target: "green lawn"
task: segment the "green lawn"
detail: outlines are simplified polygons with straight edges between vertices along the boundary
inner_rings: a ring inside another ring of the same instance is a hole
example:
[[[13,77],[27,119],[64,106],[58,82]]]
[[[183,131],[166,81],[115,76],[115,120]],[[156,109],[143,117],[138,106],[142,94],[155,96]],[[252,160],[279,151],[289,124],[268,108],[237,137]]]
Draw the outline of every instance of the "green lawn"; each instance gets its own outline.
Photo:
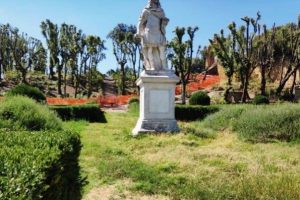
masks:
[[[190,134],[162,135],[149,135],[137,138],[131,137],[131,131],[135,125],[137,118],[136,114],[130,113],[106,113],[107,123],[99,123],[89,124],[85,122],[70,122],[65,125],[80,131],[83,145],[80,159],[83,175],[87,177],[88,183],[84,189],[84,199],[91,199],[213,199],[259,199],[263,200],[284,199],[289,200],[300,199],[300,145],[282,142],[263,144],[253,144],[241,141],[235,134],[228,131],[221,132],[215,138],[203,139]],[[179,126],[186,126],[182,122]]]

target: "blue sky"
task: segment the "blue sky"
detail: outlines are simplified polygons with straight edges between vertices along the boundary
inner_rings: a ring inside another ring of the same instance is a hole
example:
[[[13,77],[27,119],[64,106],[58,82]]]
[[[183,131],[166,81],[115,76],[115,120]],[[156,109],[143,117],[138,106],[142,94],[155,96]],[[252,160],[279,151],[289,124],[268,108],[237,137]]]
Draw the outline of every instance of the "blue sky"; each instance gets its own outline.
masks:
[[[146,4],[148,0],[0,0],[0,23],[9,23],[32,36],[45,41],[40,32],[39,24],[42,20],[49,19],[54,22],[60,24],[64,22],[75,25],[84,31],[84,33],[97,35],[106,40],[107,52],[106,50],[107,59],[100,63],[99,70],[105,72],[111,68],[115,69],[117,65],[112,53],[111,41],[106,39],[107,34],[119,23],[136,24],[141,11]],[[226,29],[227,25],[235,20],[239,25],[243,16],[256,16],[256,12],[260,11],[262,15],[262,22],[266,24],[270,27],[274,22],[278,25],[290,22],[296,22],[297,18],[300,13],[300,0],[160,0],[166,14],[171,21],[167,29],[167,39],[170,40],[174,37],[172,32],[176,26],[197,26],[200,28],[195,39],[196,45],[208,45],[208,39],[212,38],[213,34],[218,32],[222,29]]]

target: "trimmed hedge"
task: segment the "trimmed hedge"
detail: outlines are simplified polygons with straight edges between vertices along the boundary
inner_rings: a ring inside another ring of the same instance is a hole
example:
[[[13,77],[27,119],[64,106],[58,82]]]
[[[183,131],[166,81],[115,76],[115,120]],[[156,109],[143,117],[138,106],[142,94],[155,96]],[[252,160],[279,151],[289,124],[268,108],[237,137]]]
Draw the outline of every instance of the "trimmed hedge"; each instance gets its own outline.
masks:
[[[53,111],[50,111],[47,106],[36,103],[35,101],[27,97],[21,96],[9,96],[11,97],[6,97],[4,101],[0,105],[0,128],[4,128],[10,130],[24,130],[33,131],[54,130],[58,131],[62,129],[62,122]]]
[[[45,96],[39,89],[26,84],[21,84],[8,91],[6,95],[9,96],[18,96],[16,95],[26,96],[35,100],[38,102],[42,102],[46,101],[46,97]]]
[[[66,121],[71,120],[86,120],[90,122],[101,122],[105,123],[107,122],[105,118],[104,113],[99,107],[99,105],[93,104],[86,104],[88,105],[70,106],[50,106],[50,109],[56,111],[56,112],[60,118]]]
[[[253,104],[258,105],[265,104],[269,104],[269,100],[268,97],[261,95],[256,95],[254,99],[253,100]]]
[[[199,91],[193,94],[192,95],[189,100],[189,104],[192,105],[202,105],[207,106],[205,105],[210,105],[210,97],[207,95],[208,94],[202,91]]]
[[[81,187],[83,182],[80,177],[78,159],[80,153],[81,147],[80,139],[78,134],[65,131],[59,132],[5,132],[0,130],[0,200],[20,199],[33,200],[39,199],[52,200],[56,199],[63,200],[77,200],[81,199]]]
[[[175,116],[177,120],[186,121],[192,121],[204,119],[207,115],[217,112],[219,109],[218,107],[208,106],[189,106],[177,105],[175,108]]]

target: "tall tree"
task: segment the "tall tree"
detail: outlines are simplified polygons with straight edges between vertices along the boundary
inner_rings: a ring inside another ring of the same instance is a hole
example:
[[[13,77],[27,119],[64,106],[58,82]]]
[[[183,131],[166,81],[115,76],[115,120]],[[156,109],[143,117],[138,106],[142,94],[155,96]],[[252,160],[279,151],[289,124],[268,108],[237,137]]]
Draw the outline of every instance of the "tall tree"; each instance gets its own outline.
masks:
[[[196,27],[193,28],[188,26],[187,31],[189,38],[185,43],[183,40],[184,34],[185,36],[186,29],[184,28],[177,27],[174,32],[175,34],[175,38],[171,41],[169,45],[173,50],[174,53],[171,57],[170,53],[168,57],[172,59],[172,63],[175,67],[175,70],[179,76],[181,80],[182,90],[182,104],[186,104],[186,86],[187,86],[190,75],[193,62],[194,44],[194,40],[195,34],[198,30],[200,28]]]
[[[112,41],[113,45],[113,53],[120,67],[121,75],[121,94],[124,95],[126,94],[126,77],[125,66],[127,62],[128,49],[127,45],[128,29],[128,25],[124,24],[118,24],[108,35],[108,39],[109,37]]]
[[[267,30],[267,26],[263,24],[263,30],[261,34],[259,26],[259,34],[257,40],[258,49],[257,52],[257,57],[259,65],[261,69],[261,84],[260,88],[261,94],[262,95],[266,96],[266,92],[267,74],[266,74],[269,69],[269,72],[274,64],[274,50],[275,38],[276,30],[275,25],[274,23],[273,29],[270,31]]]
[[[16,69],[21,73],[22,81],[24,83],[26,83],[26,76],[28,72],[28,70],[32,67],[34,63],[37,59],[37,55],[39,55],[41,50],[42,50],[41,45],[42,45],[40,41],[34,38],[26,36],[28,35],[26,34],[19,34],[19,33],[18,29],[14,29],[13,31],[12,29],[12,34],[10,44],[10,46],[12,53]]]
[[[234,55],[236,47],[236,44],[231,35],[227,37],[224,36],[224,32],[225,31],[221,30],[220,34],[215,34],[213,40],[210,40],[214,53],[217,56],[218,60],[225,70],[225,74],[227,78],[228,89],[231,89],[232,85],[232,79],[235,72],[237,68],[237,64],[235,60],[235,55]]]
[[[54,80],[54,67],[58,67],[59,63],[59,30],[57,25],[53,23],[48,19],[45,21],[41,22],[40,28],[41,26],[42,33],[46,40],[49,52],[50,52],[49,67],[49,75],[50,79]],[[61,94],[61,90],[60,89],[59,94]]]
[[[300,69],[300,53],[299,55],[300,47],[300,17],[299,20],[298,24],[296,24],[292,23],[282,27],[277,28],[279,29],[276,34],[275,51],[275,59],[279,62],[281,62],[281,76],[279,84],[276,90],[277,97],[278,96],[280,96],[282,91],[284,88],[288,80],[293,76],[294,76],[293,85],[290,92],[292,95],[295,81],[296,73],[298,72],[296,71]]]
[[[105,59],[105,54],[102,52],[106,49],[104,45],[104,41],[99,37],[95,36],[88,36],[86,39],[87,49],[88,55],[89,53],[88,70],[88,82],[88,97],[90,97],[92,93],[93,85],[95,78],[98,79],[97,72],[97,67],[100,61],[103,61],[101,60]]]
[[[2,74],[4,74],[6,69],[9,64],[10,59],[9,59],[11,55],[10,54],[10,47],[9,49],[10,43],[10,30],[11,28],[9,24],[5,25],[0,25],[0,82],[2,79]]]

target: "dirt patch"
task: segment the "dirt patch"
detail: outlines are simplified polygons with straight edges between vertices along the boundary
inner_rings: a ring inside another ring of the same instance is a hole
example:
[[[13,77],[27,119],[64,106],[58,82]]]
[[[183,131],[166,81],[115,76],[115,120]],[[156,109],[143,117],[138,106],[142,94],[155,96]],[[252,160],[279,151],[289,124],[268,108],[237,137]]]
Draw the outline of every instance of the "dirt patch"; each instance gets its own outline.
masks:
[[[83,199],[84,200],[169,200],[169,198],[164,196],[158,195],[148,195],[140,193],[135,193],[131,192],[120,183],[116,185],[105,186],[97,188],[92,189]]]

